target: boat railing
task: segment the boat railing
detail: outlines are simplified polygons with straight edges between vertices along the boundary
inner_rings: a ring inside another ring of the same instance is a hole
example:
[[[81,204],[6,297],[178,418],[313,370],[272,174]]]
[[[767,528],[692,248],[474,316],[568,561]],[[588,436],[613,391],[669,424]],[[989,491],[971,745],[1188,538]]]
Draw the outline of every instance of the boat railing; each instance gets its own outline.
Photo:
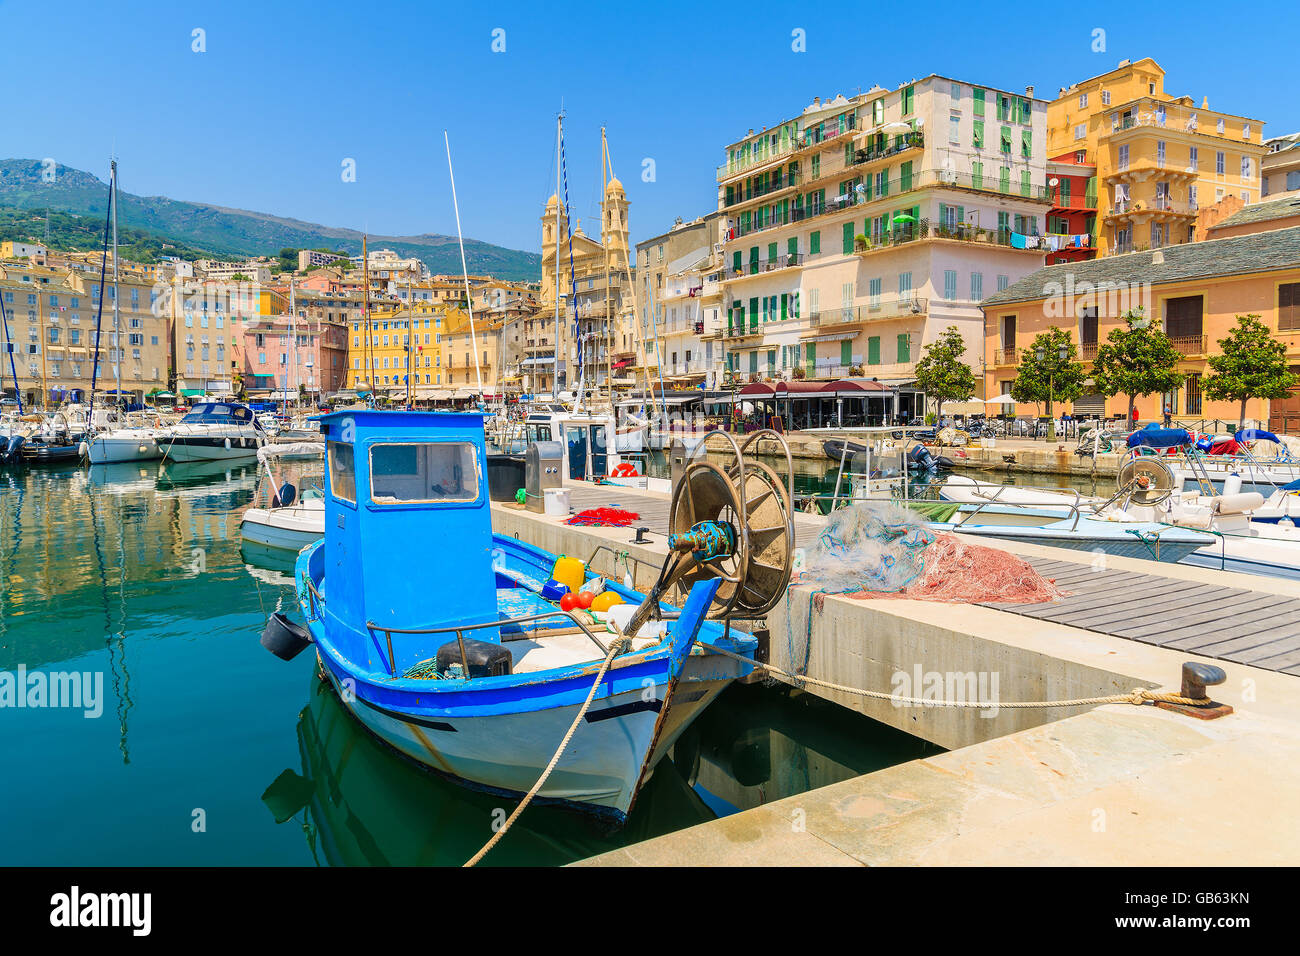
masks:
[[[587,560],[586,565],[589,569],[594,567],[596,557],[603,552],[608,552],[612,559],[614,572],[617,573],[619,561],[623,560],[625,571],[631,571],[626,565],[628,561],[640,567],[644,566],[651,569],[652,573],[658,574],[659,565],[639,558],[624,550],[617,550],[609,545],[600,545],[593,550]]]
[[[991,494],[978,491],[973,493],[984,499],[971,512],[962,512],[962,519],[955,524],[962,527],[989,505],[1027,509],[1047,506],[1069,508],[1073,518],[1070,530],[1076,530],[1079,521],[1081,508],[1081,497],[1077,488],[1053,490],[1058,496],[1062,492],[1072,492],[1074,496],[1073,501],[1065,502],[1057,500],[1037,502],[1001,500],[1001,495],[1009,488],[1015,488],[1019,490],[1033,490],[1032,487],[1022,486],[1001,485]]]
[[[366,627],[372,632],[384,632],[388,656],[388,670],[391,676],[396,676],[392,634],[454,634],[460,651],[464,673],[468,679],[469,671],[468,656],[464,638],[465,632],[514,624],[528,623],[549,618],[566,617],[581,630],[600,650],[602,654],[609,654],[609,648],[599,640],[585,622],[571,611],[557,610],[519,617],[443,627],[410,629],[389,627],[367,621]],[[502,643],[528,639],[537,640],[541,635],[534,629],[532,637],[501,635]]]
[[[324,599],[309,576],[304,575],[302,579],[307,595],[310,620],[318,620],[320,616],[319,608],[325,603]]]

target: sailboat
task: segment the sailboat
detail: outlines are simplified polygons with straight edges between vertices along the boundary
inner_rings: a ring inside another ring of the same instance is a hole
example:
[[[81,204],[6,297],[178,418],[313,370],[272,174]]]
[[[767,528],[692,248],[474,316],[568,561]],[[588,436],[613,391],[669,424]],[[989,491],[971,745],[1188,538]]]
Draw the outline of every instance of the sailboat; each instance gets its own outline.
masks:
[[[94,408],[94,379],[97,375],[99,364],[100,329],[97,316],[94,365],[92,375],[90,426],[78,449],[81,456],[93,465],[158,459],[164,456],[157,440],[162,432],[160,425],[130,424],[122,421],[103,408],[97,417]],[[113,350],[118,356],[113,363],[115,378],[114,398],[121,402],[121,329],[118,296],[119,269],[117,217],[118,204],[117,163],[114,158],[111,162],[109,190],[109,208],[112,232],[113,266]],[[102,290],[99,309],[102,316]],[[101,290],[104,273],[101,269]]]

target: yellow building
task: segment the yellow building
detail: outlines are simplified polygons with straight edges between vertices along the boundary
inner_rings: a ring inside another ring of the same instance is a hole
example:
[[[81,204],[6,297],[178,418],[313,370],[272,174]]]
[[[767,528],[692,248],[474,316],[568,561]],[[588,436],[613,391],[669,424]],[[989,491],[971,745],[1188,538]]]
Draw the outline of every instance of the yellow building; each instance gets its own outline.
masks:
[[[1260,165],[1266,152],[1260,120],[1210,109],[1206,99],[1198,107],[1190,96],[1175,97],[1164,92],[1164,71],[1151,57],[1134,62],[1123,60],[1116,69],[1061,90],[1059,98],[1047,105],[1047,156],[1054,158],[1073,154],[1075,161],[1096,166],[1098,183],[1097,248],[1100,256],[1194,241],[1197,210],[1234,194],[1250,204],[1260,199]]]
[[[463,394],[469,392],[487,397],[496,397],[502,388],[501,346],[503,319],[499,316],[475,314],[472,334],[468,312],[454,308],[447,313],[441,343],[441,377],[434,382]]]
[[[417,302],[413,309],[392,309],[373,312],[369,335],[362,320],[351,322],[345,387],[364,390],[372,387],[377,395],[396,401],[404,400],[409,385],[412,399],[432,398],[434,390],[466,385],[463,360],[456,383],[451,383],[444,366],[444,341],[450,337],[449,328],[459,329],[463,323],[468,334],[468,314],[458,308]]]

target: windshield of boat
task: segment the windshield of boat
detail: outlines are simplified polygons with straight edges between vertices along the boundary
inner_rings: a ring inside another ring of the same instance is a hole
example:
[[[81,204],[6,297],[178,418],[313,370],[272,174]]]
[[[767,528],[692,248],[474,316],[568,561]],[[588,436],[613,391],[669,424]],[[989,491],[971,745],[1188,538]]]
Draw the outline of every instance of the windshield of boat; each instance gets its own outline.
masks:
[[[370,450],[371,500],[377,504],[473,502],[478,499],[479,471],[475,446],[469,442],[433,442],[429,443],[386,443],[373,445]]]
[[[228,403],[203,403],[195,406],[181,421],[185,424],[220,424],[251,425],[256,428],[260,428],[251,410],[245,406]]]

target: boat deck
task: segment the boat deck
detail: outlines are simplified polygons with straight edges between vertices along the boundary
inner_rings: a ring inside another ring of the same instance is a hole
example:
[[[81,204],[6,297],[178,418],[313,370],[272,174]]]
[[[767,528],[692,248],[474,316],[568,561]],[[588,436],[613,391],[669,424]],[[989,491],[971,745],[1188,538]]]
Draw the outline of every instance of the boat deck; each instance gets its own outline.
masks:
[[[1053,579],[1069,595],[1059,603],[1032,605],[985,602],[981,606],[1162,647],[1300,676],[1300,599],[1247,589],[1097,567],[1077,562],[1032,557],[1027,559],[1042,575]],[[669,499],[634,489],[606,486],[568,485],[573,512],[605,506],[631,510],[642,516],[635,524],[662,536],[667,532]],[[807,546],[815,541],[826,521],[823,516],[795,513],[796,546]],[[1251,580],[1249,576],[1232,575],[1235,583]]]

